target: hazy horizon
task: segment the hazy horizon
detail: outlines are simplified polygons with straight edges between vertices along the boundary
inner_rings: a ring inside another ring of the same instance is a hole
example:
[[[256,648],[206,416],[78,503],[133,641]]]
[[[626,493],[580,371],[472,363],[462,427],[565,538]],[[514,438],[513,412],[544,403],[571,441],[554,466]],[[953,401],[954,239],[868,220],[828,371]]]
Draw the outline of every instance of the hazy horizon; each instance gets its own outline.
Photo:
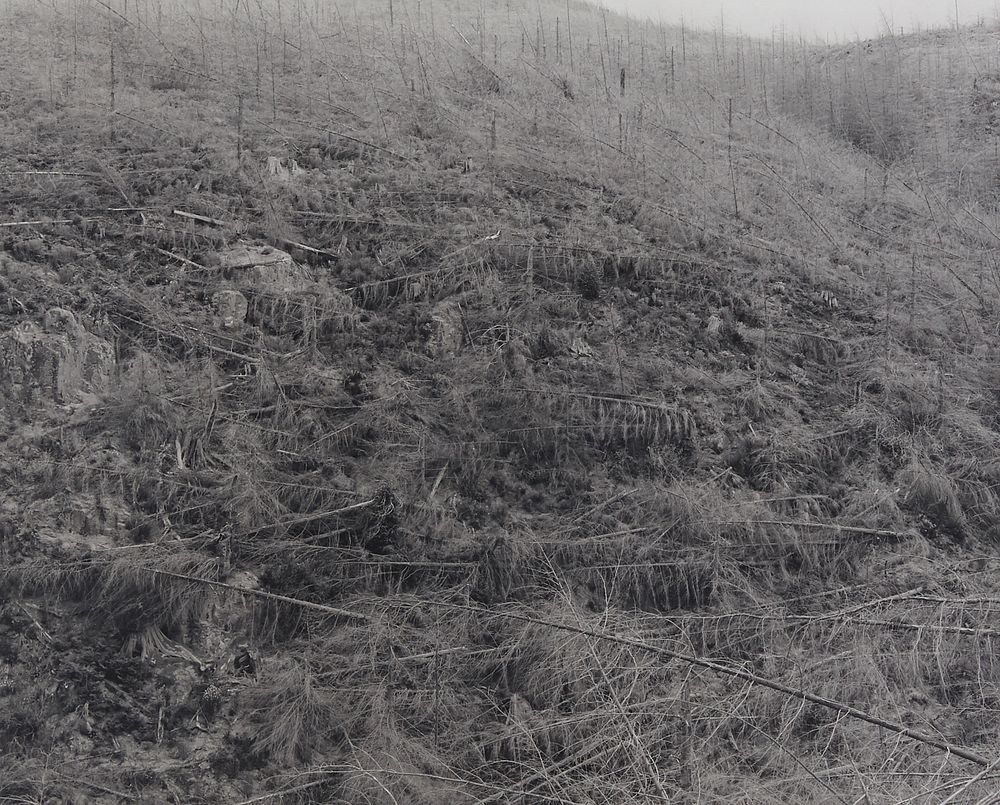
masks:
[[[719,28],[723,21],[726,29],[759,36],[770,35],[771,31],[783,27],[790,32],[811,38],[850,39],[872,37],[884,32],[888,21],[895,32],[944,27],[955,24],[956,0],[844,0],[822,5],[801,0],[724,0],[698,4],[685,0],[594,0],[612,10],[661,19],[667,23],[678,23],[682,18],[693,27]],[[998,15],[998,0],[959,0],[957,6],[960,25],[975,24],[981,17],[991,23]]]

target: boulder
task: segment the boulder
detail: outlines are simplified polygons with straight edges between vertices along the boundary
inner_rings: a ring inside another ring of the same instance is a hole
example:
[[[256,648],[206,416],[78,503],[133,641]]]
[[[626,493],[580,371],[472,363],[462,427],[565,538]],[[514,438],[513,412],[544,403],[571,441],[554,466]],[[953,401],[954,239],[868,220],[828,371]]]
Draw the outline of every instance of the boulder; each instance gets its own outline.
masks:
[[[308,269],[297,264],[288,253],[271,247],[241,244],[216,255],[225,279],[234,285],[235,289],[221,291],[213,297],[213,304],[224,328],[234,327],[244,320],[275,333],[305,337],[351,330],[357,325],[358,311],[350,296],[334,286],[314,281]]]
[[[248,301],[244,295],[238,291],[231,289],[226,289],[215,293],[212,297],[212,303],[221,325],[225,329],[232,329],[240,325],[246,320],[249,308]]]
[[[45,315],[43,328],[32,322],[23,322],[0,336],[0,399],[25,404],[48,401],[58,403],[78,402],[88,394],[100,394],[108,389],[114,376],[115,356],[113,347],[107,342],[86,331],[70,311],[60,308],[52,308]]]
[[[258,287],[269,292],[285,292],[303,290],[309,285],[309,278],[305,270],[296,264],[287,252],[267,246],[241,244],[221,253],[219,257],[224,274],[235,281]]]

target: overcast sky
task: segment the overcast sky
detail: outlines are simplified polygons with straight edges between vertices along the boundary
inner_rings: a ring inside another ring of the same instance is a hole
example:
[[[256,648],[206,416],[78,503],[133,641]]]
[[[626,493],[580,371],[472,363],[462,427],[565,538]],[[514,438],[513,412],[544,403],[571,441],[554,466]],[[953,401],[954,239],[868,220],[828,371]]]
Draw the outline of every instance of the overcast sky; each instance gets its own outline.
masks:
[[[758,35],[769,35],[772,28],[783,25],[791,32],[804,35],[846,39],[875,36],[884,29],[883,16],[892,21],[896,32],[902,27],[909,32],[919,24],[922,28],[946,26],[955,22],[955,0],[700,0],[597,0],[608,8],[661,18],[666,22],[678,22],[683,13],[685,20],[700,27],[717,28],[724,10],[726,30],[739,28],[742,32]],[[990,23],[996,18],[1000,0],[958,0],[959,19],[964,24],[973,24],[982,16]]]

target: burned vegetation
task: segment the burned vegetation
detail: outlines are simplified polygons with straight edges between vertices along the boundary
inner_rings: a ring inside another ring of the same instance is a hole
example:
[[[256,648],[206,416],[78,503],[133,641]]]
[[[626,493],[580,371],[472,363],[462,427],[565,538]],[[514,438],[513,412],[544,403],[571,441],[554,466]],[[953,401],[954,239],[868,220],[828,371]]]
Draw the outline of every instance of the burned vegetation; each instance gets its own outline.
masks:
[[[347,3],[13,3],[0,12],[0,211],[0,802],[307,803],[974,802],[996,791],[995,609],[1000,581],[995,186],[992,30],[981,28],[874,40],[854,49],[747,40],[628,20],[579,2],[479,4],[398,0],[363,9]]]

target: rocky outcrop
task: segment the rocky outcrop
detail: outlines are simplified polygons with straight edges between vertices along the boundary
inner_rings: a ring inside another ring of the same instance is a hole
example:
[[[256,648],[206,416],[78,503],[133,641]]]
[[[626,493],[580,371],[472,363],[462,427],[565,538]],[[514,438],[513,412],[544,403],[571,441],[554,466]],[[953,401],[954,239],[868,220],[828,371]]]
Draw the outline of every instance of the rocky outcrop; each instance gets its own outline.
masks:
[[[0,402],[12,402],[26,405],[43,402],[68,403],[79,401],[87,394],[99,394],[107,390],[113,377],[115,362],[114,350],[110,344],[86,331],[70,311],[60,308],[52,308],[45,315],[43,326],[30,322],[23,322],[0,336]]]
[[[239,326],[246,320],[249,306],[246,297],[238,291],[231,289],[226,289],[215,293],[212,297],[212,303],[220,325],[224,329],[232,329]]]
[[[231,329],[246,321],[274,333],[310,338],[330,333],[351,330],[357,324],[358,312],[351,297],[336,287],[313,281],[307,269],[295,263],[288,253],[271,247],[241,244],[217,255],[224,279],[236,287],[221,290],[213,295],[212,303],[218,322],[223,329]]]

